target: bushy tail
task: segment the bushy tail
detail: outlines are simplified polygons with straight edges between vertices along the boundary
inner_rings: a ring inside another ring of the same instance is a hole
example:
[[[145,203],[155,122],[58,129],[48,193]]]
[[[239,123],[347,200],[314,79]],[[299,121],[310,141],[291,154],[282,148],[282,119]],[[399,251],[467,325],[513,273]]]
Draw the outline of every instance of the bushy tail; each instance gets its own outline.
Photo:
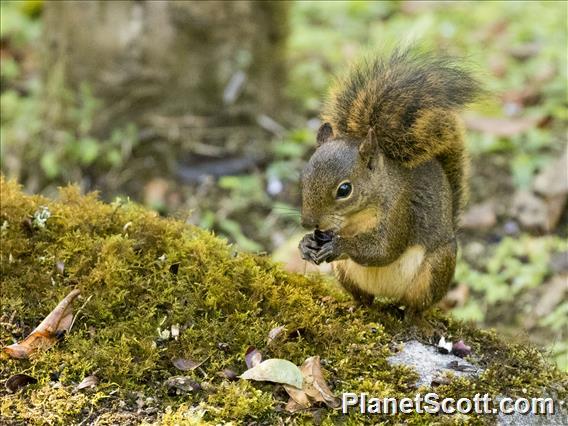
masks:
[[[463,131],[457,112],[465,105],[475,100],[482,91],[478,81],[454,59],[427,53],[420,53],[413,49],[403,50],[396,49],[389,58],[379,57],[364,61],[354,66],[344,78],[338,80],[324,109],[322,116],[323,120],[330,123],[337,134],[360,140],[364,139],[370,127],[374,128],[383,153],[411,168],[438,157],[447,175],[454,195],[454,216],[456,221],[466,199],[466,160]]]

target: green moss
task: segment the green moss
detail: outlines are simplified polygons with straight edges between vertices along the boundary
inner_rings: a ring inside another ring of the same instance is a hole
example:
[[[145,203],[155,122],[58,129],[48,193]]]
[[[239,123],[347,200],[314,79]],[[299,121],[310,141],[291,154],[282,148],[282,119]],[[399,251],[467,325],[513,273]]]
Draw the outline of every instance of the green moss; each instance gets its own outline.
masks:
[[[312,412],[291,415],[281,410],[287,398],[280,386],[239,381],[231,382],[217,374],[227,367],[239,373],[245,370],[244,354],[249,344],[258,347],[265,357],[285,358],[299,365],[309,356],[320,355],[335,393],[365,391],[378,396],[414,397],[416,373],[405,367],[390,367],[387,361],[392,343],[403,340],[412,333],[388,310],[357,308],[322,277],[288,274],[268,258],[239,252],[212,234],[174,220],[164,219],[131,203],[104,204],[93,194],[81,197],[75,187],[62,189],[58,201],[22,194],[17,184],[1,180],[1,230],[2,322],[10,325],[0,329],[0,344],[8,345],[28,334],[72,288],[80,288],[83,299],[75,302],[76,309],[83,305],[69,334],[53,349],[34,355],[31,360],[4,360],[0,366],[3,379],[22,371],[37,378],[38,382],[13,395],[1,390],[1,417],[13,421],[71,423],[87,417],[102,424],[124,422],[198,423],[225,420],[276,423],[278,418],[290,417],[299,423],[312,422]],[[540,352],[529,345],[504,343],[493,332],[481,331],[434,312],[428,319],[452,339],[464,339],[473,349],[485,371],[477,380],[455,380],[436,389],[441,396],[466,396],[481,391],[496,395],[540,395],[545,389],[566,397],[566,376],[550,365]],[[201,367],[187,374],[203,385],[200,391],[171,397],[163,384],[167,378],[181,373],[170,363],[175,356],[205,361]],[[337,411],[321,409],[316,414],[324,422],[378,421],[382,418],[344,417]],[[267,333],[277,325],[285,325],[288,331],[300,330],[300,337],[283,338],[267,346]],[[75,386],[88,374],[96,374],[100,382],[94,391],[74,391]],[[34,225],[30,219],[44,205],[51,214],[43,228]],[[154,397],[153,411],[140,411],[136,399]],[[165,338],[159,334],[177,324],[181,330],[178,340]],[[381,420],[424,422],[424,416],[403,416]],[[449,417],[443,422],[479,421],[471,415],[465,418]],[[50,381],[50,373],[60,374],[57,385]],[[55,265],[64,261],[63,273]],[[173,264],[180,264],[176,274],[172,272]]]

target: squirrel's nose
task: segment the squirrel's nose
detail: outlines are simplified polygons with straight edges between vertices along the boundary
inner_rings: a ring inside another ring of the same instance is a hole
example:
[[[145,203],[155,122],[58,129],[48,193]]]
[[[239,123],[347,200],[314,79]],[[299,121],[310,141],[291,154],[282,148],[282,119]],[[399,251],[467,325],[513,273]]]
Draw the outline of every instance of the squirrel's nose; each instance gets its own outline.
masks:
[[[301,224],[303,228],[310,229],[319,229],[319,225],[316,221],[315,219],[304,217],[302,217],[301,220]]]

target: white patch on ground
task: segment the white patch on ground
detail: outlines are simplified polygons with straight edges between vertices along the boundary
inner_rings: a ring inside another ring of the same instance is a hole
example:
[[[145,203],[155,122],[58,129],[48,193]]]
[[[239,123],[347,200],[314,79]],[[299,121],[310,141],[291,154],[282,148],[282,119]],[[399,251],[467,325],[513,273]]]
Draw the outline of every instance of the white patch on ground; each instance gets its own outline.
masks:
[[[415,340],[412,340],[404,343],[404,347],[401,351],[387,359],[391,365],[396,365],[403,364],[414,368],[419,375],[419,379],[416,383],[417,386],[426,386],[430,387],[433,379],[440,376],[445,376],[449,371],[456,376],[478,376],[483,370],[463,359],[451,354],[441,354],[435,347],[423,344]],[[460,366],[467,371],[461,371],[455,370],[448,365],[454,361]]]

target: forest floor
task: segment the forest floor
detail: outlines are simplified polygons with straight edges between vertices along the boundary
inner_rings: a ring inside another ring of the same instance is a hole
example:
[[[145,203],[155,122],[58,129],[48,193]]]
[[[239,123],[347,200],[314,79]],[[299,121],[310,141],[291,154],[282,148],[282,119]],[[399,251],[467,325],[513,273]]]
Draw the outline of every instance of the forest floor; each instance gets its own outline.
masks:
[[[464,115],[472,160],[471,199],[460,238],[460,255],[453,289],[442,304],[455,318],[470,321],[478,326],[495,328],[498,334],[523,342],[529,340],[541,346],[562,370],[568,370],[568,242],[568,215],[566,211],[566,183],[567,73],[566,4],[561,2],[403,2],[296,2],[292,8],[289,45],[289,80],[285,86],[292,105],[277,119],[284,130],[279,136],[268,135],[266,161],[238,174],[205,180],[198,185],[188,184],[174,175],[145,182],[141,193],[101,192],[105,200],[130,197],[161,213],[214,231],[248,252],[270,252],[290,270],[303,272],[309,266],[299,262],[296,247],[300,235],[298,216],[298,175],[312,151],[322,100],[333,77],[342,74],[347,63],[366,53],[409,40],[419,41],[421,45],[466,57],[491,95]],[[70,128],[45,129],[45,115],[51,107],[42,102],[41,72],[41,1],[5,2],[1,3],[1,34],[2,172],[24,183],[26,191],[55,196],[59,185],[75,180],[83,190],[91,190],[89,177],[104,153],[118,160],[115,167],[127,174],[130,165],[115,140],[101,140],[88,134],[88,127],[98,112],[96,99],[86,91],[76,95],[75,109],[69,110]],[[63,139],[47,148],[46,135],[61,134]],[[78,136],[77,127],[87,127],[87,131]]]

